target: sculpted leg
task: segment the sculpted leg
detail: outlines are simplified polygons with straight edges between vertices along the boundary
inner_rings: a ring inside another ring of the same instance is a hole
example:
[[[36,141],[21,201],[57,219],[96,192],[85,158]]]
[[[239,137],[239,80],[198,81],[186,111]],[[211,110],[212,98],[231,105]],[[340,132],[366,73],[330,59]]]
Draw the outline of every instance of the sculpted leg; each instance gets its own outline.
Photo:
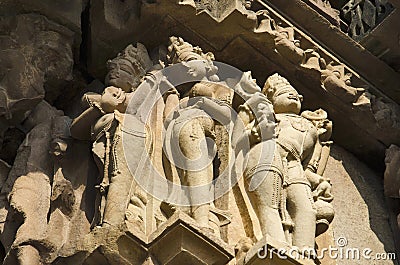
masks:
[[[251,203],[259,220],[262,232],[264,236],[269,236],[281,242],[286,242],[286,238],[284,233],[281,216],[279,211],[281,199],[282,185],[282,179],[279,173],[282,169],[282,167],[279,154],[277,153],[278,149],[268,141],[264,141],[252,147],[248,155],[248,159],[244,173],[245,177],[245,187]]]
[[[288,203],[287,201],[288,210],[290,214],[295,225],[293,232],[293,245],[299,247],[300,249],[305,248],[314,248],[315,242],[316,213],[316,212],[313,208],[313,201],[310,187],[307,185],[299,183],[301,184],[291,184],[287,187]]]
[[[191,216],[197,221],[200,226],[208,227],[210,204],[208,203],[199,204],[199,202],[203,201],[208,198],[203,196],[210,196],[211,184],[213,177],[212,163],[206,164],[208,158],[209,160],[207,145],[205,139],[205,132],[202,124],[198,119],[194,119],[187,122],[181,129],[179,133],[179,142],[180,148],[185,158],[187,167],[183,175],[182,184],[194,188],[197,186],[203,186],[198,191],[189,193],[189,200],[191,203]],[[199,168],[191,168],[198,163]]]
[[[276,173],[271,171],[262,171],[254,173],[253,178],[265,178],[259,186],[253,191],[248,191],[249,198],[258,217],[263,235],[265,236],[269,236],[281,242],[286,242],[281,219],[278,208],[279,207],[280,195],[282,185],[282,181],[280,176]]]
[[[141,180],[143,185],[145,184],[143,180],[150,179],[148,164],[141,159],[147,155],[145,142],[146,140],[146,136],[143,124],[135,118],[127,115],[125,118],[130,120],[123,125],[129,125],[129,127],[124,127],[123,132],[121,127],[117,129],[113,139],[113,145],[110,151],[111,159],[110,173],[111,175],[105,208],[104,217],[104,223],[110,225],[119,225],[125,221],[125,214],[131,197],[137,193],[140,187],[136,182],[137,180]],[[124,145],[135,146],[134,150],[124,149]]]

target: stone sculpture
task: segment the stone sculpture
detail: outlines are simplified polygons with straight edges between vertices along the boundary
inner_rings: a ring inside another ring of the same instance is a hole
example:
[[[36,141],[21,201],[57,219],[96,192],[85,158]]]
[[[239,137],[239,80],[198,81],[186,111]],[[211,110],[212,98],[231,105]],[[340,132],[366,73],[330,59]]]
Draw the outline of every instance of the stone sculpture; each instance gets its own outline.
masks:
[[[254,145],[249,153],[249,160],[245,172],[245,179],[248,195],[258,217],[263,235],[302,249],[314,249],[316,230],[318,235],[326,230],[333,217],[333,209],[328,203],[333,199],[329,179],[322,177],[329,149],[329,142],[332,126],[325,111],[319,110],[313,112],[305,111],[300,115],[302,97],[290,84],[285,78],[276,74],[269,77],[264,85],[263,92],[268,98],[272,104],[276,119],[276,129],[275,133],[276,145],[274,152],[274,158],[268,163],[262,153],[262,148],[268,141],[260,142]],[[260,182],[258,186],[251,185],[256,181]]]
[[[366,0],[364,1],[348,1],[341,9],[344,18],[349,25],[347,33],[356,41],[360,41],[385,17],[393,10],[393,6],[388,2],[379,0],[374,2],[372,1]]]
[[[21,230],[32,226],[32,218],[40,219],[42,224],[26,239],[17,237],[21,244],[13,246],[21,263],[29,259],[37,261],[42,260],[40,249],[36,244],[43,245],[49,232],[56,230],[59,222],[82,217],[84,213],[77,202],[92,192],[94,201],[84,207],[94,207],[93,215],[85,216],[83,230],[87,233],[125,227],[141,236],[148,236],[176,212],[187,213],[204,233],[222,238],[221,227],[230,223],[230,209],[216,204],[216,181],[223,170],[229,171],[225,177],[231,176],[231,180],[245,176],[246,192],[256,213],[264,235],[301,248],[313,248],[316,224],[326,225],[317,233],[323,232],[334,216],[328,203],[331,199],[329,180],[321,177],[329,150],[331,126],[324,111],[304,112],[300,115],[300,96],[286,80],[278,75],[269,77],[263,90],[257,86],[249,71],[238,76],[222,79],[212,53],[207,53],[178,37],[171,37],[164,60],[155,65],[143,45],[129,46],[114,59],[109,61],[105,87],[102,94],[90,92],[83,95],[82,106],[83,112],[71,121],[59,112],[48,122],[38,121],[39,125],[35,125],[35,112],[27,122],[26,126],[35,126],[29,135],[33,135],[45,125],[51,133],[26,144],[39,145],[43,142],[43,152],[51,151],[52,159],[46,162],[49,172],[42,173],[46,191],[37,193],[45,206],[41,211],[30,211],[21,200],[21,192],[16,190],[26,178],[40,178],[29,174],[15,179],[15,183],[7,185],[11,192],[10,205],[27,216]],[[180,189],[188,189],[185,194],[186,208],[173,200],[177,190],[169,190],[163,203],[150,192],[154,184],[156,171]],[[71,169],[73,159],[70,155],[84,149],[80,156],[85,156],[88,167],[92,164],[97,166],[97,171],[92,169],[86,179],[77,176],[88,169],[83,168],[74,173]],[[289,53],[294,46],[293,31],[281,29],[282,38],[277,37],[277,44]],[[173,85],[164,71],[170,66],[176,67],[175,71],[182,80],[189,81],[189,85]],[[58,251],[68,251],[60,239],[49,244]],[[239,254],[243,258],[251,243],[244,240]],[[88,187],[80,189],[73,185],[87,180]],[[45,220],[47,211],[51,211],[50,220],[47,225]],[[243,172],[239,169],[242,165],[241,159],[246,157]],[[56,252],[50,253],[46,260],[51,261]],[[173,153],[164,153],[162,145]],[[227,129],[230,125],[234,128],[232,134]],[[282,36],[290,38],[290,42],[285,42]],[[215,144],[215,149],[207,139],[211,139]],[[159,139],[165,132],[165,141]],[[233,109],[238,113],[237,117],[233,115]],[[90,141],[91,149],[85,143]],[[34,164],[44,161],[28,162]],[[27,240],[34,243],[26,245]],[[294,211],[301,208],[301,213]]]
[[[188,106],[177,111],[174,120],[174,137],[179,137],[179,145],[183,154],[187,160],[195,160],[201,157],[206,161],[197,161],[201,164],[207,161],[208,156],[204,157],[204,150],[208,149],[205,137],[211,137],[215,139],[215,122],[221,122],[227,124],[230,120],[230,114],[229,103],[231,91],[224,86],[205,82],[200,82],[193,87],[190,94]],[[211,183],[213,179],[212,163],[210,163],[202,170],[191,170],[189,165],[185,165],[188,169],[181,175],[181,183],[188,186],[207,185]],[[196,199],[190,195],[191,207],[191,215],[201,226],[208,227],[209,219],[209,204],[204,204],[196,206]],[[195,98],[200,97],[195,102],[191,102],[190,98]],[[214,101],[207,97],[202,97],[207,95],[211,97]]]
[[[228,125],[231,119],[230,106],[235,104],[244,125],[242,133],[232,137],[236,152],[241,152],[242,142],[248,140],[252,147],[247,154],[248,160],[244,173],[247,185],[247,193],[257,214],[263,234],[301,248],[313,248],[315,234],[324,232],[334,216],[328,202],[332,200],[329,181],[321,176],[329,151],[331,125],[324,111],[304,112],[300,115],[301,97],[286,79],[276,74],[268,78],[262,92],[247,72],[231,85],[219,80],[218,69],[212,62],[214,56],[210,53],[204,54],[200,48],[194,47],[180,38],[170,37],[166,65],[179,65],[179,72],[196,82],[192,87],[174,87],[165,77],[152,74],[144,78],[139,90],[134,89],[146,69],[151,69],[147,54],[142,46],[135,50],[134,55],[141,53],[140,60],[126,59],[133,54],[126,51],[109,64],[114,66],[107,79],[112,86],[107,87],[102,95],[91,94],[84,96],[89,108],[73,121],[71,128],[72,136],[78,139],[94,139],[93,149],[100,172],[100,196],[98,200],[98,218],[93,224],[118,225],[126,219],[126,213],[142,230],[146,204],[146,194],[136,185],[133,189],[128,183],[135,182],[127,165],[128,158],[122,161],[123,151],[117,144],[128,124],[123,122],[128,116],[136,118],[137,128],[142,127],[141,132],[154,149],[156,142],[144,128],[149,112],[144,105],[154,103],[150,95],[144,96],[148,91],[152,95],[167,91],[163,99],[163,120],[167,129],[166,143],[175,155],[179,153],[184,157],[173,158],[168,163],[163,156],[163,169],[166,178],[177,184],[189,187],[188,195],[189,208],[162,204],[163,211],[168,218],[173,210],[186,212],[202,227],[219,235],[219,225],[213,225],[221,212],[213,206],[212,182],[217,176],[211,159],[212,149],[205,139],[209,137],[215,141],[219,136],[215,130],[217,125]],[[276,149],[267,148],[273,138],[276,124]],[[191,188],[204,185],[202,194],[196,194]],[[115,69],[127,69],[126,65],[131,66],[131,70],[122,74]],[[130,114],[124,114],[130,101]],[[141,140],[141,149],[146,149],[145,141]],[[221,147],[217,145],[217,152],[226,152]],[[206,196],[211,196],[209,201],[202,201]],[[240,95],[242,104],[236,103]],[[201,168],[193,168],[194,163]],[[266,156],[273,157],[269,162]],[[187,97],[179,98],[186,93]],[[112,189],[118,186],[118,191]]]
[[[105,209],[105,196],[108,190],[110,183],[110,177],[109,173],[114,171],[110,170],[111,164],[110,165],[111,145],[112,137],[115,137],[115,135],[118,123],[116,116],[125,111],[132,93],[126,93],[120,88],[112,86],[105,88],[103,95],[85,95],[85,98],[88,104],[88,109],[84,111],[81,115],[74,120],[71,126],[71,136],[80,140],[94,140],[93,151],[96,163],[99,169],[101,182],[98,187],[103,201],[100,203],[99,222],[103,223],[103,217]],[[115,218],[117,213],[113,213]],[[122,212],[126,212],[124,208]]]
[[[335,186],[358,185],[337,195],[338,225],[317,240],[319,250],[334,242],[333,237],[344,231],[353,246],[375,233],[380,252],[393,250],[385,227],[388,223],[385,210],[375,203],[379,190],[367,173],[351,170],[362,168],[356,160],[348,159],[342,150],[334,151],[327,174],[323,175],[329,153],[331,125],[324,110],[299,112],[301,97],[285,79],[276,75],[269,77],[263,91],[248,71],[228,82],[213,54],[205,52],[180,38],[171,37],[169,47],[155,45],[166,44],[169,34],[180,34],[215,52],[219,60],[253,72],[261,80],[274,71],[284,72],[306,96],[309,106],[323,106],[337,123],[336,141],[359,156],[375,161],[391,143],[398,145],[400,121],[396,90],[396,65],[391,63],[394,50],[386,48],[385,23],[358,46],[332,26],[337,17],[330,7],[329,0],[303,0],[288,4],[278,1],[233,0],[131,1],[71,1],[61,13],[55,1],[42,0],[34,1],[6,1],[1,5],[0,34],[0,152],[0,260],[6,264],[236,264],[264,264],[251,254],[263,243],[257,231],[240,240],[252,225],[261,225],[262,235],[300,249],[313,248],[315,236],[325,231],[333,217],[329,177],[336,173]],[[384,0],[362,0],[346,4],[342,11],[351,36],[358,42],[394,9]],[[399,198],[398,174],[399,149],[391,145],[386,156],[385,190],[389,197]],[[216,195],[221,174],[226,168],[229,188],[239,179],[241,198],[229,192],[220,197]],[[169,76],[156,73],[176,65],[181,77],[194,81],[188,84],[171,84]],[[358,201],[366,209],[348,212],[345,208],[349,198],[362,194]],[[170,180],[176,189],[165,189],[166,197],[158,197],[152,188]],[[184,157],[169,161],[163,146],[177,147]],[[175,191],[186,189],[187,208],[175,202]],[[242,224],[237,209],[243,201],[251,218],[242,215]],[[106,64],[105,62],[132,41],[143,41],[149,50],[142,44],[130,45]],[[360,213],[372,217],[365,222],[351,223]],[[203,184],[205,200],[194,191]],[[205,167],[190,168],[190,161],[197,161]],[[84,95],[81,108],[76,107],[84,91],[95,91]],[[233,245],[237,243],[237,261],[233,260]],[[366,232],[360,240],[353,236],[358,231]],[[314,12],[309,6],[324,16],[331,24]],[[149,157],[139,166],[142,156]],[[240,159],[247,163],[241,169]],[[344,6],[340,0],[334,7]],[[386,24],[396,17],[394,12]],[[377,71],[369,70],[375,63]],[[162,181],[153,177],[157,172]],[[231,126],[237,130],[230,135]],[[341,22],[342,31],[347,26]]]
[[[86,106],[86,110],[74,120],[71,126],[71,134],[75,139],[93,141],[92,151],[99,170],[98,187],[99,191],[96,201],[96,214],[91,226],[104,224],[113,225],[118,225],[124,222],[129,201],[136,203],[134,214],[131,206],[129,215],[133,222],[143,229],[143,209],[146,202],[146,196],[141,193],[139,188],[132,194],[132,186],[133,178],[127,166],[121,141],[122,136],[125,129],[124,124],[130,124],[132,130],[137,130],[142,137],[132,137],[133,144],[140,150],[145,148],[145,140],[146,134],[144,130],[145,126],[141,121],[130,116],[129,123],[124,123],[126,109],[135,91],[146,71],[151,69],[152,65],[144,45],[138,44],[136,48],[131,45],[127,48],[108,64],[109,72],[105,82],[111,86],[106,87],[102,95],[91,93],[85,94],[83,102]]]
[[[344,102],[350,103],[354,106],[371,106],[370,98],[364,88],[357,88],[350,86],[350,79],[352,75],[351,73],[345,73],[345,69],[343,65],[336,65],[332,62],[327,65],[326,70],[322,71],[323,88],[339,98]]]
[[[179,38],[171,37],[168,58],[170,62],[180,63],[184,73],[188,74],[186,79],[198,81],[190,89],[187,98],[183,98],[179,105],[179,92],[184,93],[173,88],[174,93],[168,95],[167,104],[168,112],[165,116],[168,126],[172,128],[171,133],[166,136],[166,145],[173,149],[173,154],[181,154],[182,158],[172,156],[172,164],[176,167],[179,177],[178,183],[188,187],[188,201],[190,206],[186,211],[202,227],[219,235],[219,223],[216,215],[220,213],[206,197],[214,198],[212,184],[212,180],[217,176],[210,156],[212,152],[211,147],[205,140],[209,137],[215,141],[219,137],[216,132],[216,126],[230,124],[230,106],[233,92],[223,82],[219,82],[217,74],[218,68],[211,62],[214,56],[210,53],[204,54],[201,49],[195,47]],[[202,192],[193,190],[197,186],[203,186]],[[166,177],[171,179],[170,175],[167,171]],[[175,102],[175,106],[171,107],[171,102]],[[176,99],[171,101],[171,97]],[[176,110],[171,111],[172,107]],[[183,161],[182,165],[179,161]]]
[[[76,203],[76,197],[81,198],[83,192],[76,189],[77,180],[68,172],[68,162],[69,158],[64,156],[68,143],[68,129],[70,122],[70,118],[62,115],[63,113],[47,106],[43,101],[30,117],[29,123],[33,127],[18,150],[16,160],[19,167],[13,167],[6,182],[2,188],[3,192],[10,193],[9,203],[1,202],[1,215],[8,223],[2,227],[3,235],[13,235],[14,241],[8,243],[6,238],[2,238],[9,254],[5,261],[6,264],[41,264],[41,251],[53,249],[53,255],[63,247],[65,242],[59,240],[62,234],[66,235],[74,232],[69,231],[71,225],[65,220],[74,220],[79,219],[82,212],[77,209],[80,207],[85,208],[85,204],[80,206]],[[48,111],[48,120],[38,117],[36,112],[40,112],[42,107]],[[19,224],[12,221],[19,215],[23,216]],[[83,222],[82,223],[81,231],[88,232]],[[52,255],[48,255],[50,260]]]
[[[305,69],[314,70],[320,72],[321,87],[330,93],[336,96],[342,101],[347,104],[349,103],[356,107],[364,109],[369,108],[371,104],[369,93],[366,88],[357,88],[352,85],[351,80],[352,74],[347,71],[343,64],[339,64],[334,61],[327,61],[316,48],[303,48],[301,42],[296,38],[298,34],[295,32],[294,27],[290,26],[285,27],[278,24],[276,20],[272,18],[268,11],[264,10],[260,10],[255,13],[257,19],[257,23],[254,32],[260,34],[266,34],[273,38],[273,45],[277,52],[292,63],[300,66]]]
[[[117,225],[123,223],[127,213],[129,221],[137,224],[143,231],[146,202],[146,193],[137,185],[130,185],[138,178],[144,179],[144,176],[131,176],[134,172],[128,171],[135,167],[127,164],[140,160],[140,151],[135,158],[123,151],[121,140],[122,136],[129,139],[126,131],[133,130],[147,138],[148,148],[152,149],[156,148],[157,143],[151,136],[157,133],[153,128],[152,132],[145,131],[145,125],[158,95],[161,95],[161,91],[166,92],[163,101],[165,105],[163,118],[173,129],[166,139],[177,138],[181,150],[187,161],[200,155],[203,149],[196,149],[197,144],[203,144],[202,140],[207,136],[215,137],[214,127],[215,123],[211,116],[223,123],[229,122],[231,90],[222,84],[211,83],[219,80],[216,74],[217,69],[212,62],[213,57],[211,53],[203,54],[201,49],[183,41],[181,38],[171,37],[167,60],[170,65],[181,63],[177,71],[187,75],[187,79],[192,79],[199,82],[190,89],[189,100],[179,105],[179,91],[169,83],[167,79],[154,71],[144,78],[144,73],[151,68],[147,53],[144,47],[140,45],[135,49],[131,46],[109,63],[111,68],[106,80],[109,85],[116,85],[107,87],[101,95],[91,93],[84,96],[87,108],[71,125],[71,134],[76,139],[93,141],[93,153],[100,172],[99,182],[98,215],[98,220],[94,220],[93,225]],[[211,183],[213,179],[212,164],[207,166],[205,170],[196,171],[179,169],[179,184],[191,187],[198,185]],[[198,205],[193,200],[193,194],[189,195],[189,200],[193,205],[188,213],[197,221],[200,226],[208,228],[211,217],[210,203]],[[141,150],[147,147],[143,137],[136,142],[131,143],[136,149]],[[154,157],[155,160],[161,161],[162,157]],[[165,219],[157,215],[158,220]],[[212,230],[217,233],[219,228]],[[126,113],[129,103],[129,113]],[[165,175],[170,178],[168,171]],[[147,185],[141,182],[142,187]],[[141,79],[141,84],[137,81]],[[175,111],[177,107],[181,108]]]
[[[280,158],[279,164],[274,163],[282,175],[284,188],[283,191],[289,217],[283,208],[282,214],[286,215],[283,219],[284,228],[290,230],[290,222],[293,221],[293,227],[292,239],[289,239],[289,243],[300,248],[314,248],[315,230],[317,221],[314,200],[322,199],[329,201],[333,199],[330,190],[329,180],[321,176],[323,172],[323,168],[326,161],[321,161],[321,159],[326,160],[327,156],[321,152],[325,150],[319,147],[327,143],[331,133],[332,125],[324,111],[320,110],[313,112],[305,111],[300,116],[301,101],[301,97],[295,89],[283,78],[278,75],[273,75],[267,79],[266,83],[263,90],[273,104],[276,115],[277,123],[277,147]],[[331,220],[332,216],[324,217]]]

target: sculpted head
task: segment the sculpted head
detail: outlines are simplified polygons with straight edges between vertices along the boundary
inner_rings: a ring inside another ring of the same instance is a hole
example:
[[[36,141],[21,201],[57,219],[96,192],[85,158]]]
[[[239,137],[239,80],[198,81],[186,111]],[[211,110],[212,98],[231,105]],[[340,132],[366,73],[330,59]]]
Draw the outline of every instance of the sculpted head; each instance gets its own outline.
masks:
[[[105,79],[105,84],[108,86],[112,86],[121,88],[124,92],[131,92],[135,90],[140,84],[143,80],[141,79],[152,66],[151,60],[146,49],[144,45],[137,43],[136,48],[132,45],[127,46],[118,56],[111,60],[107,61],[107,66],[108,72]]]
[[[278,74],[274,74],[267,79],[263,89],[263,93],[265,94],[272,103],[274,108],[275,113],[286,113],[299,114],[301,109],[301,105],[302,97],[291,85],[286,79],[282,77]]]
[[[204,79],[205,78],[210,81],[218,81],[218,77],[216,75],[217,71],[218,73],[218,68],[214,65],[212,61],[206,60],[192,60],[190,61],[185,61],[181,62],[183,66],[184,66],[189,77],[198,80]]]

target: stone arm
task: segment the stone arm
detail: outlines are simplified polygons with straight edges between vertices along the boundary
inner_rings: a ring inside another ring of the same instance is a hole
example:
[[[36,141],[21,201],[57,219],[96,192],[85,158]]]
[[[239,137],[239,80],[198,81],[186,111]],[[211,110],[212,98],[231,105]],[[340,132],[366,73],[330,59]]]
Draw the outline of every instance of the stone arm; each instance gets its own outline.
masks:
[[[76,139],[81,140],[91,140],[91,127],[105,114],[109,113],[113,113],[114,111],[125,112],[127,105],[133,93],[125,93],[121,88],[113,87],[106,87],[102,95],[95,93],[86,93],[83,97],[82,101],[87,109],[76,118],[73,121],[70,128],[71,136]]]
[[[260,93],[255,93],[253,97],[252,97],[239,107],[239,117],[243,123],[239,122],[240,126],[242,124],[247,129],[243,134],[243,129],[238,138],[237,136],[237,142],[243,141],[245,137],[249,137],[251,145],[252,145],[258,142],[268,140],[273,138],[275,133],[275,118],[272,105],[264,95]]]
[[[207,113],[210,117],[224,125],[228,125],[231,120],[231,110],[228,104],[223,103],[221,102],[217,102],[211,99],[206,97],[202,97],[194,106],[199,108],[207,112]]]
[[[240,145],[248,143],[248,141],[253,142],[255,142],[252,131],[253,126],[255,117],[248,105],[244,104],[239,107],[238,112],[237,120],[234,123],[232,138],[232,146],[237,150],[241,150]]]
[[[322,174],[318,174],[317,172],[321,155],[322,147],[319,141],[318,140],[314,147],[314,150],[310,158],[309,158],[304,161],[307,161],[306,166],[305,173],[307,178],[311,185],[311,189],[314,190],[318,187],[318,185],[324,181],[326,179],[322,177]]]
[[[76,118],[73,121],[70,128],[70,132],[72,137],[79,140],[90,140],[91,138],[91,128],[95,123],[103,114],[98,107],[91,106],[87,109],[81,114]]]
[[[256,117],[257,115],[256,131],[257,137],[259,141],[263,141],[268,140],[273,138],[275,134],[275,124],[276,126],[275,119],[276,121],[274,114],[271,110],[271,109],[268,105],[264,103],[265,104],[259,104],[257,108],[257,112]]]

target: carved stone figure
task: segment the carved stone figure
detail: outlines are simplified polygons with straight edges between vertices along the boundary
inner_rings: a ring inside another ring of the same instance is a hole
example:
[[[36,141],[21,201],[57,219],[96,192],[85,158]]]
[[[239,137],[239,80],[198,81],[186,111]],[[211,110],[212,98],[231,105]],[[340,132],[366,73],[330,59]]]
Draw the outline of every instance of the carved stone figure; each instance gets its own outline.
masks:
[[[355,106],[370,106],[370,100],[364,88],[357,88],[350,86],[350,79],[352,75],[351,73],[345,73],[344,65],[337,65],[332,62],[327,65],[326,69],[322,71],[322,76],[323,88],[325,89],[342,100],[343,102],[350,103]]]
[[[232,90],[219,81],[217,74],[218,69],[212,62],[213,57],[212,53],[204,54],[199,47],[193,47],[179,38],[172,37],[168,57],[170,62],[181,63],[182,72],[188,74],[187,79],[198,81],[189,91],[188,98],[182,99],[179,105],[178,90],[168,96],[167,103],[171,104],[171,99],[175,97],[175,110],[171,111],[167,104],[166,108],[168,113],[164,113],[168,127],[172,127],[171,134],[166,136],[168,146],[173,149],[172,159],[179,175],[179,183],[188,187],[188,201],[190,206],[186,212],[202,227],[210,229],[219,236],[219,222],[214,220],[219,212],[207,198],[214,198],[212,183],[217,174],[213,168],[212,146],[207,143],[206,138],[211,137],[214,141],[218,138],[215,128],[219,125],[227,125],[230,121],[230,107],[232,96]],[[195,186],[202,186],[202,190],[195,190]],[[169,179],[170,173],[166,172]]]
[[[332,127],[331,123],[327,118],[327,114],[322,109],[314,112],[306,111],[300,114],[302,96],[295,90],[285,78],[276,74],[269,77],[264,85],[263,92],[269,100],[265,104],[272,104],[276,121],[275,138],[276,144],[274,149],[268,148],[268,143],[272,137],[271,126],[271,116],[267,127],[270,134],[262,141],[255,141],[248,155],[248,163],[245,170],[245,180],[247,193],[258,217],[263,235],[271,237],[283,243],[295,246],[301,249],[307,249],[314,248],[316,231],[318,225],[318,233],[324,232],[333,218],[333,208],[328,204],[333,198],[330,192],[331,188],[329,180],[322,176],[329,152],[329,139]],[[268,150],[274,154],[273,159],[266,160],[267,156],[263,153]],[[243,105],[244,109],[251,104],[251,99]],[[257,131],[250,127],[249,131]]]
[[[302,51],[304,50],[300,48],[300,42],[294,38],[294,29],[291,27],[287,27],[285,28],[279,28],[277,34],[277,35],[274,40],[275,42],[275,46],[279,53],[286,57],[286,58],[294,63],[300,63],[303,59],[305,55],[305,51]]]
[[[242,135],[242,139],[238,141],[240,143],[247,136],[252,147],[247,155],[248,160],[244,171],[245,187],[251,203],[258,217],[263,235],[272,237],[282,242],[286,240],[283,232],[281,218],[279,211],[282,188],[282,178],[277,170],[271,165],[272,161],[279,158],[279,155],[274,157],[275,145],[272,140],[274,132],[275,125],[271,102],[261,93],[253,96],[246,101],[240,108],[239,116],[243,119],[246,126],[246,132]],[[235,148],[241,148],[239,143]]]
[[[386,167],[384,175],[384,191],[386,196],[394,198],[400,198],[400,185],[399,187],[400,170],[398,166],[400,162],[400,149],[397,145],[392,145],[386,150],[386,154],[385,161]]]
[[[127,125],[132,126],[131,130],[138,130],[138,134],[144,137],[126,137],[139,151],[145,149],[145,142],[146,136],[144,123],[130,114],[129,121],[124,124],[125,112],[137,88],[145,73],[153,66],[144,46],[138,43],[137,48],[130,45],[114,59],[108,63],[109,72],[106,78],[106,83],[111,85],[105,88],[102,95],[91,93],[85,94],[83,100],[86,110],[74,120],[70,128],[72,137],[79,140],[89,140],[93,141],[92,151],[99,170],[98,187],[99,191],[96,201],[96,214],[91,226],[103,224],[118,225],[124,222],[129,202],[133,202],[135,207],[129,207],[128,219],[143,229],[143,209],[146,202],[145,195],[135,188],[132,174],[129,169],[126,162],[121,139],[124,131],[130,129],[123,126]]]
[[[178,111],[174,126],[174,136],[179,138],[179,145],[187,161],[197,160],[200,156],[202,161],[198,161],[199,165],[209,161],[209,157],[205,155],[204,151],[208,149],[206,137],[211,137],[215,139],[215,129],[216,121],[226,125],[230,120],[230,111],[228,103],[231,91],[222,85],[208,84],[204,81],[195,85],[192,89],[191,97],[209,95],[211,94],[214,101],[204,96],[195,103],[190,102],[188,106]],[[193,169],[187,164],[188,170],[184,171],[181,177],[181,183],[190,187],[202,185],[211,185],[214,176],[212,163],[209,163],[203,170]],[[202,227],[209,227],[210,203],[196,205],[196,199],[200,194],[190,194],[191,209],[190,214]],[[208,191],[212,191],[212,187],[208,186]],[[208,195],[206,190],[204,196]],[[197,200],[201,200],[202,195]]]
[[[134,90],[139,86],[142,81],[143,76],[154,66],[148,54],[145,46],[141,43],[137,43],[136,47],[130,45],[123,50],[117,57],[107,62],[107,68],[109,71],[106,76],[105,81],[106,86],[115,86],[120,88],[126,92],[130,92]]]
[[[74,120],[71,126],[71,136],[80,140],[94,140],[92,151],[93,150],[94,157],[99,169],[101,183],[99,185],[99,190],[102,197],[102,202],[98,205],[101,209],[97,216],[101,220],[95,221],[96,225],[100,221],[100,225],[104,221],[105,201],[105,196],[108,190],[110,183],[110,177],[109,173],[114,171],[110,170],[111,142],[115,136],[116,130],[118,123],[116,115],[126,110],[128,102],[132,95],[132,93],[126,93],[120,88],[112,86],[105,88],[103,95],[91,94],[85,96],[88,107],[81,115]],[[117,218],[118,214],[114,212],[113,214],[113,218]],[[126,212],[124,208],[122,212]]]
[[[287,238],[290,244],[300,248],[314,248],[317,217],[314,200],[321,198],[328,201],[333,199],[330,190],[329,179],[322,178],[323,168],[327,158],[320,146],[329,139],[331,132],[331,122],[327,119],[327,115],[322,109],[314,112],[304,112],[300,115],[301,102],[302,98],[286,79],[276,74],[268,78],[262,91],[266,94],[273,104],[277,122],[276,132],[277,154],[278,158],[274,159],[273,168],[278,171],[282,178],[284,203],[283,208],[281,211],[284,229],[291,232],[291,237]],[[290,227],[290,222],[293,222],[292,227]]]
[[[359,41],[364,37],[385,17],[393,10],[392,4],[387,1],[378,0],[376,1],[365,0],[363,1],[348,1],[341,9],[344,18],[349,25],[348,29],[348,33],[354,40]]]
[[[385,162],[386,168],[384,174],[384,190],[385,196],[396,199],[400,199],[400,171],[399,167],[400,159],[400,148],[395,145],[391,145],[386,151]],[[400,228],[400,215],[397,210],[397,224]]]
[[[18,150],[15,165],[11,170],[8,178],[1,192],[10,193],[9,204],[1,200],[1,214],[2,220],[7,220],[7,225],[2,225],[2,241],[9,254],[4,264],[40,264],[45,258],[49,263],[54,260],[56,253],[71,248],[71,242],[66,242],[63,237],[73,237],[78,233],[89,233],[89,225],[85,218],[86,203],[77,203],[77,198],[84,198],[82,186],[86,185],[86,178],[82,179],[76,176],[84,171],[86,165],[79,167],[74,166],[74,173],[70,171],[72,157],[64,155],[68,146],[70,118],[46,103],[42,102],[30,116],[28,125],[33,127]],[[47,121],[43,116],[37,115],[44,109],[48,111]],[[17,222],[11,221],[19,215],[24,218]],[[13,241],[9,241],[4,235],[13,235]],[[70,227],[79,224],[79,232]],[[43,252],[53,252],[43,257]],[[76,150],[80,146],[76,146],[71,148]]]
[[[373,253],[391,253],[395,247],[389,226],[394,220],[387,210],[379,187],[381,179],[340,147],[334,149],[325,173],[331,142],[332,124],[324,110],[300,112],[302,96],[280,75],[269,76],[263,91],[249,72],[228,73],[222,65],[249,70],[264,81],[266,72],[282,71],[291,79],[296,79],[310,106],[320,106],[328,111],[338,126],[335,138],[341,146],[369,162],[382,163],[383,150],[387,147],[384,187],[390,205],[398,207],[400,184],[400,100],[397,55],[398,33],[388,28],[400,15],[387,0],[358,0],[336,1],[325,0],[265,1],[243,0],[110,0],[88,1],[28,0],[6,1],[0,3],[0,201],[0,262],[5,265],[56,264],[249,264],[313,264],[292,259],[269,260],[257,257],[259,247],[267,244],[277,249],[283,246],[294,249],[323,248],[334,245],[335,237],[345,235],[352,247],[362,247],[367,240]],[[315,237],[327,230],[334,216],[329,176],[337,189],[337,221],[323,237]],[[191,44],[178,37],[171,37],[169,45],[165,42],[171,34],[182,34]],[[215,61],[214,55],[194,45],[200,45],[216,54],[222,63]],[[343,7],[340,21],[333,7]],[[322,265],[336,263],[328,259],[320,260]],[[174,203],[177,194],[186,204]],[[141,44],[129,45],[133,41],[142,41],[151,51]],[[222,185],[226,185],[226,194],[218,194]],[[172,157],[168,155],[164,147],[174,150]],[[165,71],[181,81],[175,83]],[[349,200],[361,207],[348,207]],[[370,216],[360,223],[359,216]],[[393,0],[393,5],[398,7],[399,0]],[[233,247],[236,243],[236,261]]]

